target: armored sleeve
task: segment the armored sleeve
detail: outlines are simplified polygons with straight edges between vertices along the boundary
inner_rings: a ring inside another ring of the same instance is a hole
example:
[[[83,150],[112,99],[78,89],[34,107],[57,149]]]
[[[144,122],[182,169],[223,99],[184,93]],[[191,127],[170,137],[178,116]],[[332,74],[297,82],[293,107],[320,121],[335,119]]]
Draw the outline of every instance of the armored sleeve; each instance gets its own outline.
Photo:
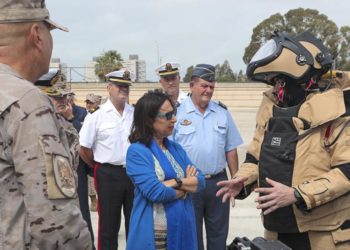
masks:
[[[309,210],[313,208],[334,200],[350,192],[350,118],[340,118],[333,122],[331,128],[332,133],[326,145],[330,156],[329,171],[311,180],[305,181],[296,187],[302,196]]]
[[[258,166],[260,155],[261,144],[262,144],[264,137],[264,132],[267,125],[267,122],[272,115],[272,107],[273,103],[269,99],[267,96],[264,96],[256,116],[256,126],[253,138],[247,150],[246,157],[244,162],[238,171],[234,176],[241,177],[248,177],[248,179],[245,183],[245,187],[244,188],[237,198],[244,198],[250,194],[254,187],[257,183],[259,171]]]
[[[81,215],[76,198],[76,191],[77,185],[76,174],[73,167],[73,158],[69,151],[68,138],[53,112],[52,106],[47,97],[38,91],[31,90],[18,101],[9,107],[2,115],[5,138],[9,147],[7,155],[10,160],[11,170],[16,177],[19,196],[22,198],[26,216],[25,223],[28,230],[28,237],[26,244],[36,249],[92,249],[91,241],[87,226]]]

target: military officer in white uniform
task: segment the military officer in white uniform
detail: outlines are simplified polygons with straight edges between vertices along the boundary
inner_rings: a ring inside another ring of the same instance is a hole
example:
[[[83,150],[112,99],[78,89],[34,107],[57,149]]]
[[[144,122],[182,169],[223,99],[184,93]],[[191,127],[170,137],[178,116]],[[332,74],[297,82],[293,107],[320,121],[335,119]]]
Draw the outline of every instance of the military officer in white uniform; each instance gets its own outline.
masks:
[[[180,74],[179,72],[180,68],[180,64],[179,64],[175,62],[170,62],[158,66],[156,69],[156,73],[159,77],[159,81],[165,93],[169,95],[177,107],[184,99],[188,98],[188,94],[183,91],[179,88],[180,80]]]
[[[126,174],[125,163],[127,150],[129,146],[128,138],[130,133],[133,117],[134,108],[127,103],[129,95],[129,88],[131,84],[130,72],[125,70],[118,70],[110,73],[106,75],[108,83],[107,88],[109,94],[109,98],[106,103],[100,106],[100,108],[86,118],[80,132],[80,141],[81,147],[80,154],[83,159],[89,166],[94,168],[95,185],[98,196],[99,219],[98,242],[99,249],[118,249],[118,234],[120,226],[122,207],[124,212],[125,222],[125,232],[128,232],[130,214],[132,209],[133,195],[133,185]]]

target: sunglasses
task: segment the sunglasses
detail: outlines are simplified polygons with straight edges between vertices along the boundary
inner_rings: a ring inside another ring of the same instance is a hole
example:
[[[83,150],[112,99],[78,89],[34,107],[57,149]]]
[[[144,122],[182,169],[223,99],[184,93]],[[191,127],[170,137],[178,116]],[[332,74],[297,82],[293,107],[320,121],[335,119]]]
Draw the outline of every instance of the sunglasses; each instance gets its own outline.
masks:
[[[158,112],[157,117],[160,118],[164,119],[165,118],[166,120],[170,120],[174,117],[172,116],[176,116],[176,110],[172,110],[172,111],[166,113],[160,112]]]

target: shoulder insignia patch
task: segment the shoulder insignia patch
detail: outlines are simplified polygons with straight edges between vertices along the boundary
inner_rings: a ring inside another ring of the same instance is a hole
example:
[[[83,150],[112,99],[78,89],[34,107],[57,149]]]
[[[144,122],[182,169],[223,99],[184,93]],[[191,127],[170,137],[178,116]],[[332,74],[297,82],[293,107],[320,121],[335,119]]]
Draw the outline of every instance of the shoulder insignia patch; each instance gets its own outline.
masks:
[[[227,110],[227,106],[220,101],[218,101],[218,105],[226,110]]]
[[[192,124],[192,122],[186,119],[184,119],[180,124],[184,126],[188,126],[188,125]]]
[[[57,155],[53,157],[53,164],[55,175],[56,183],[57,183],[60,190],[64,195],[65,196],[69,198],[73,198],[75,196],[76,190],[76,186],[74,174],[72,169],[69,164],[68,160],[64,157]]]
[[[89,110],[88,112],[91,114],[98,110],[100,107],[99,106],[94,109]]]

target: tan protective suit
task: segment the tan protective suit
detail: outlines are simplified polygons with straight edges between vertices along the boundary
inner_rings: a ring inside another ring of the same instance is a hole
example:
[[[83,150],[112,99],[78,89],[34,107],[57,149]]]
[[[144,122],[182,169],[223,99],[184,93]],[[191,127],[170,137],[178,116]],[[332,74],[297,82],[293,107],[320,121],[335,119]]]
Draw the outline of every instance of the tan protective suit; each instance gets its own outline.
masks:
[[[346,95],[345,101],[350,102],[350,91],[334,88],[321,93],[310,94],[305,102],[300,107],[297,116],[292,118],[293,124],[299,136],[296,146],[294,164],[291,179],[291,186],[297,189],[306,203],[307,211],[303,211],[294,204],[292,208],[295,218],[298,232],[309,232],[310,242],[313,249],[350,249],[350,145],[350,106],[346,107],[343,96]],[[273,115],[274,98],[271,89],[265,93],[259,110],[257,114],[257,123],[255,133],[247,152],[248,157],[235,176],[248,176],[249,178],[241,195],[249,195],[252,187],[259,179],[260,163],[262,144],[264,137],[269,129],[268,125],[270,119]],[[276,238],[277,234],[267,230],[265,236],[271,239]],[[349,84],[348,77],[344,76],[345,84]],[[277,171],[280,166],[271,166]],[[344,83],[337,83],[345,87]]]
[[[31,83],[24,80],[14,71],[6,65],[0,63],[0,80],[1,84],[0,101],[0,218],[1,225],[0,230],[0,250],[18,249],[92,249],[91,238],[86,224],[81,215],[76,196],[77,180],[76,171],[77,157],[77,140],[76,133],[70,126],[62,126],[61,122],[55,113],[48,97]]]

